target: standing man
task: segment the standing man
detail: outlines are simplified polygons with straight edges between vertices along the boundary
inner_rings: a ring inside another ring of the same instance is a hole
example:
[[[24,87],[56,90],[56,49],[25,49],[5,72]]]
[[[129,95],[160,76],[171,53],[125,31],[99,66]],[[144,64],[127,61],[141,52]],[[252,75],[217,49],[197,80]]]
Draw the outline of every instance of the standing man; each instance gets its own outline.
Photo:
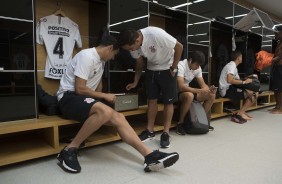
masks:
[[[144,65],[144,59],[147,58],[146,82],[146,86],[148,102],[148,109],[147,116],[148,122],[147,129],[141,133],[140,138],[143,141],[151,139],[155,136],[154,129],[153,130],[158,108],[157,103],[158,98],[162,95],[162,100],[164,104],[163,116],[164,126],[164,131],[161,136],[160,141],[160,145],[163,149],[169,147],[170,143],[169,129],[170,129],[174,109],[173,108],[173,103],[177,101],[177,91],[176,80],[177,66],[182,54],[183,48],[182,44],[177,41],[177,40],[162,29],[155,27],[148,27],[137,31],[130,29],[123,30],[119,35],[119,43],[122,48],[131,52],[132,57],[136,59],[135,75],[133,83],[127,85],[127,90],[129,90],[136,87],[139,81]]]
[[[270,81],[270,90],[274,91],[274,93],[276,104],[275,108],[271,110],[271,113],[276,114],[282,114],[282,84],[281,80],[282,76],[282,31],[277,32],[279,33],[275,33],[275,39],[276,39],[278,43],[276,47],[274,56],[272,62],[273,60],[272,72],[271,70]]]
[[[106,61],[113,59],[118,52],[117,42],[112,36],[105,36],[98,47],[91,48],[83,50],[76,55],[68,65],[66,72],[63,76],[60,83],[60,87],[57,93],[60,109],[64,117],[78,121],[84,124],[83,125],[71,143],[62,150],[58,155],[58,159],[65,170],[75,173],[82,171],[80,165],[77,159],[77,154],[78,148],[83,141],[97,130],[103,125],[115,126],[122,140],[134,148],[145,157],[144,168],[145,172],[155,171],[162,168],[169,167],[177,161],[180,156],[176,153],[165,153],[157,151],[153,151],[140,141],[138,137],[123,115],[117,112],[110,107],[100,102],[105,101],[111,103],[115,101],[116,97],[114,94],[106,93],[102,93],[102,84],[101,79]]]
[[[203,106],[207,115],[208,120],[210,120],[210,110],[212,106],[215,99],[216,90],[215,86],[207,86],[202,76],[202,72],[201,65],[205,64],[205,57],[202,51],[195,51],[188,60],[186,59],[179,62],[178,67],[177,83],[178,83],[179,96],[180,108],[179,121],[176,128],[176,133],[180,135],[186,135],[183,125],[184,119],[191,106],[192,102],[194,99],[200,102],[204,102]],[[195,77],[200,87],[201,88],[194,88],[189,86],[189,84]]]

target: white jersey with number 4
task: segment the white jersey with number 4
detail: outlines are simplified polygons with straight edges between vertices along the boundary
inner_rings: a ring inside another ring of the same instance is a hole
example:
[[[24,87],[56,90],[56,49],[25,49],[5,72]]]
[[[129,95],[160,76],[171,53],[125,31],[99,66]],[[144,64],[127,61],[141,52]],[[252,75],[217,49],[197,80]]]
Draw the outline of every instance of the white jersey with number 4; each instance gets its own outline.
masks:
[[[56,79],[60,79],[65,71],[68,62],[72,59],[73,49],[76,44],[80,49],[82,46],[82,44],[79,30],[78,25],[67,17],[63,17],[54,15],[50,15],[40,19],[39,23],[38,21],[36,32],[37,32],[36,38],[37,44],[45,44],[46,49],[47,51],[47,55],[45,69],[45,77],[50,78]]]

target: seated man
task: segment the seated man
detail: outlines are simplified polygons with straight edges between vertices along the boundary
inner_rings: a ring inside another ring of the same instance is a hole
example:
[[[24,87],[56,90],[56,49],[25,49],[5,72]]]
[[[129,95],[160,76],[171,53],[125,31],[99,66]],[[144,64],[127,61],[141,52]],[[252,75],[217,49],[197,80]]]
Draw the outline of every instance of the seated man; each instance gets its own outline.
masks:
[[[183,125],[184,119],[191,106],[193,99],[203,103],[204,108],[207,115],[208,119],[210,119],[210,114],[209,112],[213,103],[215,99],[216,89],[214,86],[208,87],[205,82],[202,76],[202,70],[200,66],[205,63],[205,58],[204,54],[200,51],[195,51],[188,60],[186,59],[179,62],[178,67],[177,83],[178,83],[179,94],[180,110],[179,121],[176,128],[176,133],[180,135],[185,135],[185,130],[184,132]],[[189,86],[189,83],[196,77],[198,83],[201,88],[193,88]]]
[[[64,169],[70,172],[77,173],[81,171],[80,165],[77,159],[77,152],[80,145],[83,141],[97,130],[103,125],[110,125],[115,127],[123,141],[130,145],[145,157],[144,168],[145,172],[155,171],[172,165],[177,161],[179,157],[178,153],[165,153],[158,151],[153,151],[142,142],[136,134],[125,118],[123,114],[117,112],[100,101],[105,101],[111,103],[115,101],[116,97],[114,94],[100,92],[102,91],[102,84],[101,79],[106,61],[113,59],[118,52],[118,48],[116,40],[110,36],[105,36],[98,47],[91,48],[80,51],[68,64],[66,71],[61,80],[59,89],[57,93],[60,109],[64,117],[78,121],[84,124],[83,125],[71,143],[60,152],[57,157]]]
[[[224,97],[229,98],[233,100],[238,100],[245,99],[245,102],[242,107],[237,113],[232,115],[231,120],[237,123],[244,123],[248,120],[252,119],[252,117],[246,113],[246,110],[255,102],[256,98],[255,94],[253,91],[245,89],[240,88],[235,85],[246,84],[251,83],[253,79],[249,78],[245,80],[241,80],[238,74],[237,66],[242,63],[242,54],[241,52],[237,50],[238,51],[233,51],[231,55],[231,61],[222,69],[219,81],[219,91],[221,96]]]

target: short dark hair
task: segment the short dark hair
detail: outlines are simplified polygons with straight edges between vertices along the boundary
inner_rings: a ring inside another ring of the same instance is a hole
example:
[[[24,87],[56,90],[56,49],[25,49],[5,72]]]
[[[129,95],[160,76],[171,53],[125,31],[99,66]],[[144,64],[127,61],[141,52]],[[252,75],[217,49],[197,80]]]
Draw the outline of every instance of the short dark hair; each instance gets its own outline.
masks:
[[[239,50],[234,50],[236,51],[232,51],[231,56],[231,61],[235,61],[241,54],[242,56],[242,52]]]
[[[119,49],[119,46],[117,41],[113,36],[109,35],[104,35],[101,40],[99,45],[104,46],[114,45],[113,46],[113,50],[115,50]]]
[[[118,38],[118,42],[120,46],[129,45],[130,45],[134,44],[136,40],[138,37],[138,32],[136,30],[129,28],[122,30],[119,34]]]
[[[191,63],[198,63],[200,65],[204,65],[205,63],[205,56],[203,52],[201,51],[195,51],[190,55],[192,56],[188,59],[192,59]]]

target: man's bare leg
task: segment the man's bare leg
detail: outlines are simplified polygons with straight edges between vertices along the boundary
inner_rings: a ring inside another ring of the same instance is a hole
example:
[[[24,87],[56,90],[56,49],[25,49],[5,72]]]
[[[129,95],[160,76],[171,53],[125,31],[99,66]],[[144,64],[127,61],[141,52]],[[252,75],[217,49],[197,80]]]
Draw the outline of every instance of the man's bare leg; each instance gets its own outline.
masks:
[[[158,110],[157,99],[152,99],[154,100],[149,99],[151,100],[148,100],[148,106],[147,117],[148,121],[147,128],[150,132],[153,132],[154,130],[154,125],[156,117]]]

